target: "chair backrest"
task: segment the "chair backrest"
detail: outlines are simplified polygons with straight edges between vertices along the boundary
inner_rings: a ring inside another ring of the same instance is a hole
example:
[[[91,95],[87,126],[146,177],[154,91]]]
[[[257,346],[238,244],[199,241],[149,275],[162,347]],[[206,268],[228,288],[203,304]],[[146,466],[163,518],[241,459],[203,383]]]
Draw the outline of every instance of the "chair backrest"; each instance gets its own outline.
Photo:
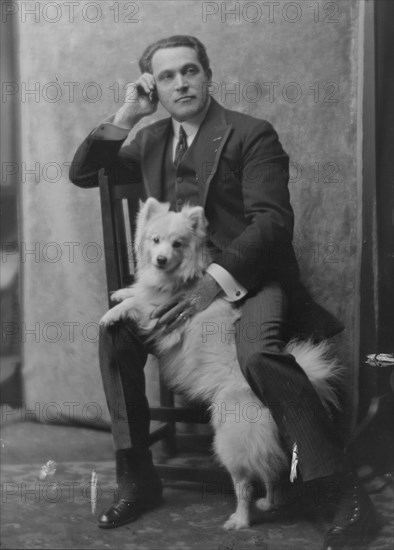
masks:
[[[99,182],[101,205],[105,262],[107,280],[108,300],[112,291],[129,285],[134,282],[136,263],[135,251],[133,245],[136,215],[139,209],[139,201],[145,199],[145,192],[142,184],[127,184],[115,177],[112,182],[103,168],[99,173]]]
[[[103,168],[99,172],[99,182],[102,218],[104,249],[107,283],[108,303],[110,308],[114,305],[110,299],[111,292],[123,287],[131,285],[135,281],[136,257],[133,243],[134,239],[136,215],[139,210],[140,200],[145,200],[146,196],[143,185],[134,183],[126,184],[121,177],[109,177]],[[174,407],[174,396],[164,383],[160,372],[160,397],[161,405]]]
[[[136,266],[136,260],[135,251],[133,246],[136,216],[139,210],[140,200],[146,200],[145,190],[142,184],[131,183],[127,184],[122,177],[109,177],[103,168],[99,173],[99,182],[102,218],[104,249],[109,307],[114,306],[110,299],[111,292],[123,287],[130,285],[134,282]],[[169,448],[174,449],[175,422],[208,424],[209,418],[206,407],[178,407],[174,409],[174,393],[166,386],[159,368],[160,407],[150,407],[150,415],[152,420],[158,420],[168,424],[156,430],[159,435],[151,435],[151,443],[159,439],[161,431],[171,430],[166,444]],[[189,437],[192,443],[195,439],[196,433]],[[189,480],[194,479],[193,476],[184,478]],[[189,438],[186,433],[184,439]],[[167,467],[167,470],[174,467]],[[210,443],[212,438],[209,436]]]

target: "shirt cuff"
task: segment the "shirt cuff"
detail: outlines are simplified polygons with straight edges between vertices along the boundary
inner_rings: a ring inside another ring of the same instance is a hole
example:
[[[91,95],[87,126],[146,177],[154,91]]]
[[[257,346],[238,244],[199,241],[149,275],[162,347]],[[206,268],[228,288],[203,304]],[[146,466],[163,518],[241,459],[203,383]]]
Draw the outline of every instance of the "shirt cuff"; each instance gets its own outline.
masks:
[[[113,120],[115,115],[111,115],[111,116],[104,120],[100,124],[91,134],[95,139],[100,140],[125,140],[128,136],[129,132],[131,131],[130,128],[124,128],[113,124]]]
[[[241,299],[247,294],[247,290],[243,286],[239,284],[233,276],[225,269],[221,266],[215,263],[212,263],[207,267],[206,272],[211,276],[212,276],[221,287],[225,293],[226,296],[224,298],[231,302],[234,302]]]

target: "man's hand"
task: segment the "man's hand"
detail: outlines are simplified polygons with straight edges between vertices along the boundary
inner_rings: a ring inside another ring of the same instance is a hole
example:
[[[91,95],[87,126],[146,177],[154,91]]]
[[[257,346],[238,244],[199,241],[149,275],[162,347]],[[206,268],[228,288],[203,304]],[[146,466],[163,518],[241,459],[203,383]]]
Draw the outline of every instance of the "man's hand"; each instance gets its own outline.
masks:
[[[215,279],[206,273],[203,278],[197,284],[187,295],[180,299],[179,295],[162,306],[159,307],[153,312],[152,317],[159,317],[158,326],[162,325],[167,325],[166,330],[169,332],[183,324],[185,320],[208,307],[222,289]]]
[[[131,128],[140,120],[144,117],[152,114],[156,111],[158,103],[156,93],[156,89],[155,80],[152,74],[144,73],[134,82],[128,84],[125,96],[125,102],[115,115],[113,123],[124,128]]]

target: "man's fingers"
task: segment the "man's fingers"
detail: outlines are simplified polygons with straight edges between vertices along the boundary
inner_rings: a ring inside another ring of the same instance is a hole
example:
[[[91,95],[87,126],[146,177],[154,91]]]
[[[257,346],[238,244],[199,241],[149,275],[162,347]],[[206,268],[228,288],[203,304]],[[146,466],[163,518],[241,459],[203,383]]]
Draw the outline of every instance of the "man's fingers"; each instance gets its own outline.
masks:
[[[179,303],[179,300],[173,299],[169,300],[169,301],[153,310],[151,314],[151,318],[153,318],[160,317],[171,309],[178,303]]]
[[[141,95],[141,91],[143,95],[148,95],[155,90],[155,81],[154,76],[148,73],[144,73],[134,82],[128,83],[126,89],[125,100],[128,102],[136,101]]]
[[[191,317],[192,317],[193,313],[190,309],[184,309],[183,311],[176,313],[174,317],[172,316],[173,310],[171,310],[171,319],[169,316],[166,320],[164,316],[163,318],[159,319],[158,324],[164,327],[164,332],[169,333],[176,329],[180,327]]]
[[[158,323],[161,325],[170,323],[176,319],[181,313],[184,313],[184,305],[182,304],[178,304],[178,305],[172,308],[163,315],[159,315],[159,319]]]
[[[153,75],[152,75],[148,73],[144,73],[136,82],[137,87],[141,87],[144,92],[147,95],[155,89],[155,81]]]
[[[150,91],[154,90],[156,86],[155,81],[155,80],[152,74],[148,73],[143,73],[139,79],[138,79],[146,85],[148,89],[148,91]]]
[[[187,316],[183,317],[182,317],[178,315],[173,321],[162,325],[164,328],[164,333],[170,333],[183,325],[188,317]]]
[[[166,303],[156,308],[151,314],[151,318],[159,318],[158,323],[160,325],[170,325],[171,328],[183,322],[195,313],[196,309],[196,302],[193,298],[187,297],[181,300],[179,295],[170,300]]]

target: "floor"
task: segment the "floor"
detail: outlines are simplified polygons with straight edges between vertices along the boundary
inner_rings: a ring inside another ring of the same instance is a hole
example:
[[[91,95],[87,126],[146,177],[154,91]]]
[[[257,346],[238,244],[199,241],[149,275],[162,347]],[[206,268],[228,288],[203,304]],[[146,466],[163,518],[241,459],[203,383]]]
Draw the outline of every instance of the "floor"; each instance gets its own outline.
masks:
[[[202,484],[166,481],[164,487],[165,502],[161,507],[148,513],[132,524],[108,531],[97,528],[95,517],[111,503],[115,489],[114,468],[111,437],[108,432],[72,427],[46,425],[19,421],[14,417],[2,424],[1,441],[1,474],[2,488],[1,547],[10,549],[153,549],[247,550],[251,549],[274,550],[320,550],[324,534],[328,526],[326,521],[315,514],[313,508],[301,509],[297,504],[272,513],[267,513],[263,521],[244,530],[229,532],[222,529],[222,525],[234,509],[234,495],[227,491],[214,490]],[[379,534],[370,544],[370,550],[392,549],[394,540],[393,525],[393,483],[387,478],[374,476],[369,482],[368,488],[378,510],[381,526]],[[97,509],[92,513],[90,486],[93,468],[98,476]],[[43,480],[39,480],[40,468],[50,459],[56,461],[56,473]]]

